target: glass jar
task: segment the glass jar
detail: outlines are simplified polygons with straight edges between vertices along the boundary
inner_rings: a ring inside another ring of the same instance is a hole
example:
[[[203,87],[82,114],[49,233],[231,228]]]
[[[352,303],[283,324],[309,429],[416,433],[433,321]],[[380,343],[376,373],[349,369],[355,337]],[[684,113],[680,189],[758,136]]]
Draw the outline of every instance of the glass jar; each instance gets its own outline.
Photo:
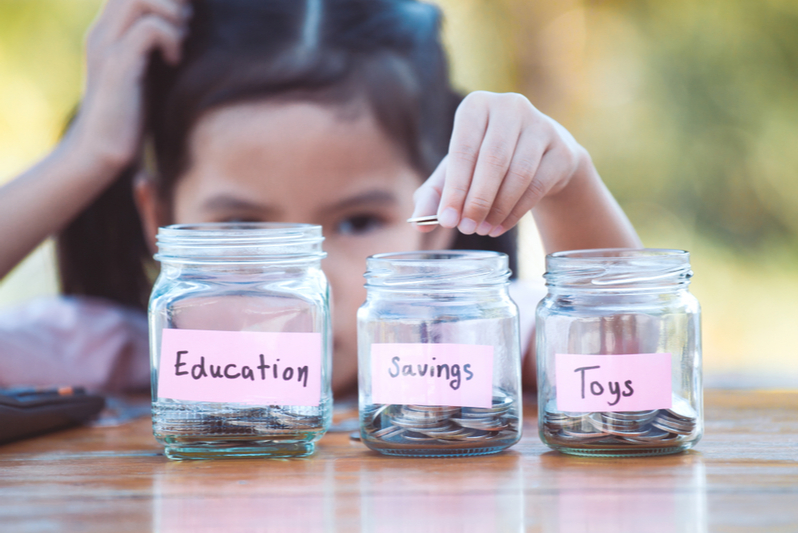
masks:
[[[703,431],[700,312],[698,301],[687,291],[691,276],[688,251],[645,249],[606,249],[560,252],[547,256],[545,277],[549,291],[537,308],[536,333],[540,436],[547,445],[562,452],[579,455],[617,457],[676,453],[694,446],[700,440]]]
[[[518,312],[508,293],[508,259],[505,254],[479,251],[432,251],[374,255],[367,259],[367,299],[358,312],[359,398],[361,441],[371,449],[390,455],[435,457],[480,455],[498,452],[516,443],[520,437],[521,400],[521,369]]]
[[[330,382],[331,348],[328,283],[320,267],[323,239],[320,226],[297,224],[224,223],[168,226],[158,230],[157,243],[161,271],[153,289],[149,307],[153,425],[155,438],[165,446],[165,454],[172,459],[248,456],[296,457],[312,454],[315,443],[330,425],[332,406]]]

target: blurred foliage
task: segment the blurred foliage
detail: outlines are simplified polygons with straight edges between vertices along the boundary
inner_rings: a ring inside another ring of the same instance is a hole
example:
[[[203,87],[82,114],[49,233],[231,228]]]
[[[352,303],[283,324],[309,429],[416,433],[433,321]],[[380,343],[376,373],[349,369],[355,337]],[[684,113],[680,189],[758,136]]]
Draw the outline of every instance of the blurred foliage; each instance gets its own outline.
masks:
[[[83,35],[101,3],[97,0],[0,0],[0,183],[22,170],[47,151],[57,139],[63,129],[66,118],[78,101],[82,86],[83,66]]]
[[[440,2],[454,11],[467,2],[479,24],[495,24],[495,34],[483,29],[478,40],[474,34],[451,37],[454,51],[480,40],[504,49],[482,74],[474,69],[465,79],[468,89],[489,88],[500,80],[503,89],[523,92],[543,111],[563,123],[592,154],[602,175],[643,235],[658,238],[667,224],[680,239],[672,246],[689,247],[695,234],[749,256],[781,248],[784,261],[797,256],[797,2],[783,0],[752,2],[737,0],[645,0],[532,2],[524,0]],[[505,62],[514,65],[498,75]]]
[[[647,96],[653,113],[651,128],[641,128],[640,134],[650,136],[655,153],[645,159],[634,154],[620,162],[619,175],[635,178],[622,180],[618,195],[623,203],[649,199],[671,209],[685,223],[707,236],[743,251],[765,251],[761,243],[777,241],[792,247],[796,257],[797,233],[797,2],[666,1],[651,1],[621,2],[615,10],[622,10],[637,32],[636,52],[640,55],[642,80],[639,91]],[[616,165],[605,157],[601,164],[613,169]]]

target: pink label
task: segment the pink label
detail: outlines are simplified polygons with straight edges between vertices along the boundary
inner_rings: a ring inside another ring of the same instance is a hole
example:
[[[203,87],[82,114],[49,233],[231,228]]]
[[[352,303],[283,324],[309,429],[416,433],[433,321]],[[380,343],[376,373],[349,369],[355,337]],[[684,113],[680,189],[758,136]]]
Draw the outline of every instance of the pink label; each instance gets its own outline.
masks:
[[[390,344],[371,344],[372,383],[373,403],[437,406],[492,407],[493,346],[475,345],[443,344],[388,343]]]
[[[561,411],[574,412],[613,412],[636,411],[672,408],[671,363],[671,355],[667,353],[654,353],[652,354],[598,355],[556,354],[555,360],[557,408]]]
[[[181,400],[271,405],[317,406],[321,398],[322,341],[321,333],[225,331],[217,331],[182,329],[163,329],[162,334],[161,354],[158,382],[158,397]]]

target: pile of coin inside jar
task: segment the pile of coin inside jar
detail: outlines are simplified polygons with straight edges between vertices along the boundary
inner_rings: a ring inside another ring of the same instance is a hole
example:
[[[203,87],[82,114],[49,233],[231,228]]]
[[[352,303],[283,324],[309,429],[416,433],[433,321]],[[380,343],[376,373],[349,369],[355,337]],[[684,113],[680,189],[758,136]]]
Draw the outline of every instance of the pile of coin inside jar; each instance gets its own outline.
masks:
[[[516,440],[518,435],[519,415],[512,407],[514,403],[510,397],[499,397],[495,396],[491,408],[443,406],[396,405],[390,404],[368,406],[362,413],[363,430],[367,438],[398,445],[405,445],[422,448],[433,445],[437,448],[448,447],[472,446],[484,442],[489,446],[494,446],[507,439]]]
[[[568,447],[598,446],[659,447],[675,446],[694,434],[697,426],[697,414],[687,402],[676,398],[671,409],[661,409],[642,411],[612,412],[570,413],[557,411],[551,403],[545,409],[543,420],[543,433],[555,443]]]
[[[160,413],[156,430],[164,435],[187,435],[186,440],[200,440],[211,438],[218,442],[221,437],[230,437],[235,440],[238,435],[254,435],[263,434],[265,439],[283,439],[287,435],[302,435],[304,431],[319,432],[323,430],[323,418],[319,415],[307,415],[296,412],[297,408],[292,409],[278,406],[250,408],[218,409],[212,413],[168,405],[163,400],[155,404],[153,409]]]

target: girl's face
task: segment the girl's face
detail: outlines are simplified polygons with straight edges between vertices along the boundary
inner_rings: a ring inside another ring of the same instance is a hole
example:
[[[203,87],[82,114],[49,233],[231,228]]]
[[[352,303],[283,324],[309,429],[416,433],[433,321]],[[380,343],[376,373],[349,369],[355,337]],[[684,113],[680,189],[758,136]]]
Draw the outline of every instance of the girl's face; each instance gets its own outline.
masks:
[[[228,106],[204,115],[190,137],[190,167],[178,182],[174,191],[171,223],[242,221],[311,223],[322,226],[328,257],[322,262],[332,290],[334,343],[333,391],[343,392],[355,386],[357,374],[356,311],[365,299],[364,279],[365,259],[372,254],[448,247],[453,236],[441,228],[424,235],[404,221],[413,213],[413,194],[423,177],[410,165],[401,149],[384,134],[370,113],[355,105],[346,108],[308,103],[261,103]],[[148,233],[153,236],[158,225],[165,223],[156,215],[160,211],[152,200],[154,191],[142,191],[138,195]]]

